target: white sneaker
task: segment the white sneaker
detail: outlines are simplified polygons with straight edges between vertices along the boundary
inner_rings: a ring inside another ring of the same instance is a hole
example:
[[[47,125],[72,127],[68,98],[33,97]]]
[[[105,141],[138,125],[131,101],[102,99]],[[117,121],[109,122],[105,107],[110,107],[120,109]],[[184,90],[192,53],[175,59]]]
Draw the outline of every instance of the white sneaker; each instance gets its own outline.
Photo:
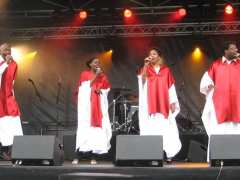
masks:
[[[42,160],[41,164],[42,162],[42,165],[50,165],[50,161],[48,160]]]
[[[22,165],[23,161],[22,163],[22,160],[16,160],[14,164],[15,165]]]
[[[78,159],[74,159],[72,162],[73,165],[77,165],[79,162],[79,160]]]
[[[97,163],[98,162],[94,159],[93,158],[90,162],[91,165],[96,165]]]
[[[154,166],[159,166],[159,162],[157,161],[151,161],[151,165]]]

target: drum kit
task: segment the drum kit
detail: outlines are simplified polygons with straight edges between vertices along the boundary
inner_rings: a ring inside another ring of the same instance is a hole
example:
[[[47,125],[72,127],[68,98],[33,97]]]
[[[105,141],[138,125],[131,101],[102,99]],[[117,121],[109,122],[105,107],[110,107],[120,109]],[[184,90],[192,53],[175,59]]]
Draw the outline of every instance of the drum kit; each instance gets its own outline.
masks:
[[[130,89],[124,88],[112,88],[113,95],[113,99],[109,106],[110,109],[111,107],[112,113],[112,121],[111,123],[113,132],[116,132],[126,134],[139,134],[138,117],[138,96],[132,93]]]

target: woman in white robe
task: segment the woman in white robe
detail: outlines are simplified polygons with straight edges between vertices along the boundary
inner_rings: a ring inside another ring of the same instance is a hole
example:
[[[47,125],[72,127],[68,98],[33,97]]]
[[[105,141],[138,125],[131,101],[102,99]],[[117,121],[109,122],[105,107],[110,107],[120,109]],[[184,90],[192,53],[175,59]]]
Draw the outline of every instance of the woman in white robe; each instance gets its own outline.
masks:
[[[181,148],[181,142],[179,138],[179,134],[175,118],[180,110],[179,104],[174,84],[174,80],[170,71],[162,62],[161,53],[156,49],[151,49],[149,53],[149,57],[145,58],[145,64],[141,72],[138,76],[139,92],[139,119],[140,135],[163,135],[163,148],[168,158],[172,158],[178,153]],[[149,107],[149,103],[158,104],[165,103],[164,108],[158,107],[154,109],[154,111],[150,112]],[[155,83],[156,80],[159,85],[153,86],[147,84],[149,83]],[[158,95],[153,95],[158,91]],[[152,102],[148,100],[152,98]]]
[[[99,61],[96,57],[87,62],[89,69],[81,73],[80,78],[78,85],[78,124],[76,142],[76,151],[83,152],[90,152],[90,151],[94,154],[102,154],[107,153],[110,148],[110,142],[112,135],[111,126],[108,113],[108,101],[107,96],[110,89],[110,85],[106,76],[101,70]],[[72,164],[76,164],[79,162],[75,159]],[[95,165],[96,161],[94,160],[90,162]]]

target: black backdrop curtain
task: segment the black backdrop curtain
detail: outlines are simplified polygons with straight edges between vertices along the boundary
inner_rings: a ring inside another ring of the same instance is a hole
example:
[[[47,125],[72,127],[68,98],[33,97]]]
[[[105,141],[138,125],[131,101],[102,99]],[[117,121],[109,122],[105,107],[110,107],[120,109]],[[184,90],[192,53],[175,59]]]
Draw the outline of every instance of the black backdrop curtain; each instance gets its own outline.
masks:
[[[181,108],[181,112],[178,117],[178,121],[181,126],[188,126],[186,130],[191,130],[196,129],[202,132],[204,129],[201,122],[201,114],[204,103],[204,98],[199,91],[199,86],[201,77],[208,68],[214,59],[222,56],[221,46],[224,41],[229,40],[236,40],[238,36],[211,36],[194,35],[190,36],[164,37],[148,37],[126,38],[111,37],[100,39],[59,40],[38,40],[13,42],[13,45],[24,45],[30,47],[33,51],[37,51],[37,55],[32,61],[27,60],[19,62],[18,76],[15,85],[15,94],[21,108],[22,116],[22,120],[26,123],[28,128],[25,129],[25,134],[38,134],[44,129],[46,134],[52,125],[67,130],[72,130],[76,127],[77,119],[76,105],[73,102],[73,92],[76,87],[80,72],[86,68],[85,64],[88,59],[92,57],[101,55],[106,50],[113,48],[112,61],[105,63],[104,69],[108,75],[113,88],[126,88],[130,89],[129,93],[137,96],[138,90],[136,72],[137,68],[142,65],[143,61],[147,54],[150,47],[158,47],[163,53],[165,63],[169,66],[173,73],[176,80],[176,86]],[[196,46],[200,47],[204,55],[199,61],[194,61],[191,54]],[[113,90],[108,97],[111,104],[113,97]]]

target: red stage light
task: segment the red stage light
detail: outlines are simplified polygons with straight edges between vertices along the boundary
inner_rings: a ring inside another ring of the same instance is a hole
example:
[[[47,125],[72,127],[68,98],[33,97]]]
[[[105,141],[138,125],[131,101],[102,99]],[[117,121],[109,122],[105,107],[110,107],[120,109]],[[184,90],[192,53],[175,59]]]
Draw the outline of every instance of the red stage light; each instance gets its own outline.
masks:
[[[80,11],[79,14],[80,19],[82,19],[83,20],[87,18],[87,12],[85,11]]]
[[[232,5],[230,4],[229,4],[225,6],[225,13],[229,15],[233,14],[234,9]]]
[[[179,16],[182,17],[186,16],[187,12],[185,8],[180,8],[178,11]]]
[[[132,17],[132,11],[129,9],[125,9],[124,12],[124,16],[125,18],[129,18]]]

